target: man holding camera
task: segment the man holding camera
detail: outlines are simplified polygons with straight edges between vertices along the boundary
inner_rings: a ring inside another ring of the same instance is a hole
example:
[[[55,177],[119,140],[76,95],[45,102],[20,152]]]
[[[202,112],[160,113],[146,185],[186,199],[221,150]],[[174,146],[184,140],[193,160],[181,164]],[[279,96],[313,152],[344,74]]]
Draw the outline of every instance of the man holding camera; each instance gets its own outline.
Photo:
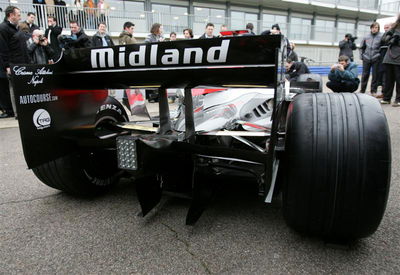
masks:
[[[356,41],[357,37],[353,37],[352,34],[348,33],[347,35],[346,33],[344,40],[340,41],[339,44],[340,51],[339,53],[339,57],[344,55],[345,56],[349,57],[350,61],[353,62],[353,50],[356,50],[357,46],[356,48],[355,39]]]
[[[34,30],[32,34],[32,36],[27,42],[27,47],[29,56],[30,54],[31,62],[34,64],[52,64],[53,62],[53,58],[54,52],[49,45],[48,40],[44,35],[43,31],[39,30]]]
[[[329,88],[334,92],[338,93],[339,92],[352,92],[356,91],[358,87],[360,82],[358,78],[358,74],[357,65],[350,61],[349,57],[343,55],[339,57],[337,64],[332,65],[328,77],[330,81],[325,85]]]

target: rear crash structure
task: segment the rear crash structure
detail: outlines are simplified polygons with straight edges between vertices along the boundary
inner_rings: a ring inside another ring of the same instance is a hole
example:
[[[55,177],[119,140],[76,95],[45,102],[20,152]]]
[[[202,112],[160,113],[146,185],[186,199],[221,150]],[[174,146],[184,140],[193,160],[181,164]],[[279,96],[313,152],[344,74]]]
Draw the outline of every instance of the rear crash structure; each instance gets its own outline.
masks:
[[[72,50],[66,53],[56,65],[14,65],[12,72],[12,80],[16,94],[21,136],[26,162],[40,180],[48,186],[73,194],[90,196],[106,192],[123,176],[134,177],[139,202],[144,216],[159,203],[163,192],[184,195],[192,200],[185,222],[192,225],[199,219],[214,195],[216,180],[220,177],[241,177],[253,180],[258,188],[258,193],[267,204],[281,192],[283,197],[283,214],[288,225],[300,232],[332,240],[352,240],[368,236],[377,230],[385,210],[390,184],[391,158],[390,137],[385,115],[376,99],[364,94],[322,94],[320,78],[311,76],[292,84],[284,80],[283,64],[285,55],[280,36],[242,36],[211,39],[180,41]],[[158,95],[158,115],[153,115],[146,100],[144,89],[154,89]],[[176,103],[173,111],[168,101],[171,88],[175,91]],[[119,99],[111,95],[115,89],[123,90],[128,96]]]

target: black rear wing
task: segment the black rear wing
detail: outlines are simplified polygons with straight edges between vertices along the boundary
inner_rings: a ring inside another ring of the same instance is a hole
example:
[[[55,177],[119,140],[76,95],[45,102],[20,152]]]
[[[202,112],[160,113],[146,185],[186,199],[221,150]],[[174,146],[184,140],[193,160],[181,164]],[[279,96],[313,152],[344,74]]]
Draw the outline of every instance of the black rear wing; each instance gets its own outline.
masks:
[[[49,74],[40,77],[43,81],[40,86],[48,88],[85,89],[120,88],[135,86],[155,86],[176,87],[201,85],[214,86],[245,86],[249,85],[274,86],[277,66],[276,61],[276,51],[281,45],[281,36],[250,36],[209,39],[186,40],[145,44],[139,44],[109,47],[80,49],[66,52],[58,64],[45,67]],[[13,77],[27,85],[32,75],[22,74],[22,67],[14,67]],[[34,70],[35,66],[24,66],[24,71]],[[53,79],[47,82],[47,76]],[[26,85],[24,90],[30,86]]]
[[[278,57],[281,47],[281,36],[250,36],[195,40],[188,40],[97,48],[78,49],[66,52],[58,63],[51,65],[15,65],[12,70],[12,79],[15,95],[22,142],[26,161],[30,168],[34,167],[67,154],[75,149],[76,140],[83,141],[80,136],[85,129],[94,124],[96,113],[103,108],[109,107],[105,102],[108,97],[108,89],[144,87],[176,88],[180,87],[191,88],[199,85],[212,86],[269,87],[277,88]]]

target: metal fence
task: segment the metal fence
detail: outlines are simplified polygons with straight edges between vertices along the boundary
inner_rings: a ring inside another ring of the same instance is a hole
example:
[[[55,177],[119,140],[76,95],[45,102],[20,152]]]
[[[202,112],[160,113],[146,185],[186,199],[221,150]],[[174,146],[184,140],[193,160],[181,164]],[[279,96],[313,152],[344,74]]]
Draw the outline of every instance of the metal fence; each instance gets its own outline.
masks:
[[[181,34],[184,29],[189,27],[193,29],[195,35],[201,35],[207,22],[213,22],[217,33],[222,24],[228,25],[228,27],[245,28],[245,22],[234,18],[229,18],[218,16],[202,16],[185,14],[163,13],[136,10],[124,10],[110,9],[104,10],[66,6],[34,5],[33,4],[15,4],[21,9],[22,17],[24,20],[28,12],[35,12],[37,16],[37,24],[43,29],[47,28],[47,20],[48,16],[55,16],[62,27],[67,30],[69,27],[68,22],[71,20],[77,20],[85,30],[96,30],[98,22],[105,22],[108,27],[108,31],[116,33],[121,32],[124,22],[131,21],[135,24],[135,33],[148,33],[153,23],[161,23],[164,27],[164,33],[174,32]],[[309,26],[305,24],[292,24],[284,22],[278,22],[282,31],[291,40],[299,40],[307,42],[314,41],[326,43],[336,43],[343,38],[345,33],[352,33],[362,37],[365,33],[365,30],[353,30],[319,26]],[[266,27],[271,25],[270,22],[262,21],[254,21],[255,29],[255,33],[261,33]],[[4,11],[5,7],[9,5],[9,2],[0,2],[0,7]],[[0,16],[4,16],[4,12],[1,12]],[[342,0],[336,0],[337,3]],[[396,2],[397,6],[400,3]]]

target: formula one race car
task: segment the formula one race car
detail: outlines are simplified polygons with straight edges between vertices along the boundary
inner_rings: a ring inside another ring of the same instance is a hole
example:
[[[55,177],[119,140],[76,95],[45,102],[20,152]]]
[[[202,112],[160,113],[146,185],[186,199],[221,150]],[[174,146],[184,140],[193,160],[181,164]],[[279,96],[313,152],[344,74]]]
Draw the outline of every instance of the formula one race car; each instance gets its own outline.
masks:
[[[139,202],[144,216],[158,204],[164,191],[191,196],[192,203],[186,218],[186,224],[195,224],[213,196],[213,191],[221,175],[234,175],[253,178],[264,201],[268,203],[280,191],[283,196],[283,214],[289,226],[303,233],[339,240],[355,239],[367,236],[376,231],[384,213],[390,185],[391,153],[388,127],[384,113],[376,99],[364,94],[343,94],[321,93],[321,82],[306,77],[301,81],[290,83],[284,80],[283,68],[285,51],[279,35],[216,38],[83,49],[67,51],[56,65],[15,65],[11,73],[16,96],[19,124],[26,162],[40,180],[48,186],[73,194],[90,195],[108,191],[122,176],[134,177]],[[146,102],[144,89],[158,89],[159,104]],[[167,91],[175,88],[177,101],[169,105]],[[117,91],[123,91],[127,96],[116,97]],[[129,117],[124,104],[132,113]]]

